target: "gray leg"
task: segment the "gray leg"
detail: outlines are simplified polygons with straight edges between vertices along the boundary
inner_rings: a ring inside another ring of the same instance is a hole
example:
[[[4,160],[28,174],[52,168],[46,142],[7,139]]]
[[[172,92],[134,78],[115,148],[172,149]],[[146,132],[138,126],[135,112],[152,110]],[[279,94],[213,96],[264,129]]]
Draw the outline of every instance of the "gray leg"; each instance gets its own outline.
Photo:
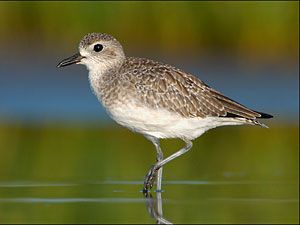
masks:
[[[152,188],[154,180],[154,176],[155,177],[158,170],[164,165],[174,159],[185,153],[189,150],[190,150],[192,146],[192,142],[189,140],[183,140],[186,142],[186,146],[170,156],[163,160],[156,163],[149,171],[145,179],[144,183],[144,187],[143,192],[147,192]]]
[[[163,153],[160,147],[160,143],[159,139],[152,136],[144,136],[153,143],[156,149],[157,153],[156,159],[157,163],[161,162],[163,159]],[[162,177],[163,168],[161,167],[160,167],[157,172],[157,191],[161,191]],[[145,180],[145,182],[147,178],[146,176]]]

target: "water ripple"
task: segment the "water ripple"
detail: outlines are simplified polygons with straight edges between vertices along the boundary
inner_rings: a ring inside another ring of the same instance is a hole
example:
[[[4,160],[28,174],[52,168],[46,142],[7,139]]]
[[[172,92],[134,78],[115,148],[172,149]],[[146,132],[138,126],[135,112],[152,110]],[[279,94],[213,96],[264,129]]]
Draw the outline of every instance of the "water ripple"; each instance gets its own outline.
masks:
[[[145,202],[145,199],[141,198],[38,198],[27,197],[23,198],[0,198],[0,203],[138,203]]]

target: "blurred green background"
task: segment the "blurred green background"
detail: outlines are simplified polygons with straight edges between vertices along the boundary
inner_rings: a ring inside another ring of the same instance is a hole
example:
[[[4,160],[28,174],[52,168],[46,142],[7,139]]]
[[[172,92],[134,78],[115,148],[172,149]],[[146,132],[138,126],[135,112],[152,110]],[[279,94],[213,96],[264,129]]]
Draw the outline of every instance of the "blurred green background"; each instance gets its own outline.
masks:
[[[164,170],[164,215],[173,223],[299,223],[299,61],[299,2],[276,1],[272,2],[240,2],[236,1],[216,2],[138,2],[133,1],[99,2],[0,2],[0,166],[0,223],[48,222],[75,223],[155,223],[148,214],[140,191],[143,178],[150,166],[156,160],[153,146],[141,136],[118,126],[108,117],[90,90],[85,67],[75,66],[60,70],[54,67],[60,60],[76,52],[80,39],[88,32],[105,32],[113,35],[121,42],[127,55],[151,58],[171,64],[194,74],[226,95],[254,109],[272,114],[274,118],[265,122],[271,129],[262,129],[258,127],[223,127],[210,131],[195,141],[192,151],[167,165]],[[161,145],[166,156],[183,146],[179,140],[164,140]]]
[[[140,1],[102,2],[65,2],[1,2],[1,40],[3,45],[7,47],[7,37],[12,44],[20,45],[33,41],[35,45],[48,46],[51,50],[54,47],[72,50],[84,34],[91,32],[105,32],[115,35],[131,51],[142,49],[153,50],[153,53],[184,54],[182,53],[208,54],[204,51],[226,52],[239,55],[243,57],[270,60],[275,58],[282,59],[288,58],[293,59],[298,56],[298,2],[240,2],[232,1],[216,3],[187,1],[183,2],[144,2]]]

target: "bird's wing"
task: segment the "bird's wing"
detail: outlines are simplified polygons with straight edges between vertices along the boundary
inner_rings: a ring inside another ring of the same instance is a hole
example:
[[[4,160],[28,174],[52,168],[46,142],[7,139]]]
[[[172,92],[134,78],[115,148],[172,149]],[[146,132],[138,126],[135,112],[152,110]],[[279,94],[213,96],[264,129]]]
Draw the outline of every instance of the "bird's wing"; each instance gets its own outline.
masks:
[[[200,117],[202,118],[210,116],[219,117],[239,117],[249,119],[255,119],[262,116],[257,112],[253,111],[225,96],[219,92],[211,88],[202,81],[192,75],[167,65],[159,64],[149,61],[141,61],[139,64],[138,72],[136,72],[134,82],[135,87],[142,102],[146,103],[154,108],[163,108],[170,111],[178,113],[185,117]]]

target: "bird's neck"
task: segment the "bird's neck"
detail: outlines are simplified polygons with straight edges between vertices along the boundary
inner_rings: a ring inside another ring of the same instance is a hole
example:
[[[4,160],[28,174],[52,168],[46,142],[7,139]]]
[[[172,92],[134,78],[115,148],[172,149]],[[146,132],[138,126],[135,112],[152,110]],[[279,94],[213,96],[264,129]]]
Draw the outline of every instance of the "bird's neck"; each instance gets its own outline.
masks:
[[[118,72],[120,69],[124,61],[117,61],[113,62],[107,63],[108,62],[102,63],[101,62],[92,68],[88,68],[89,70],[89,77],[90,85],[94,93],[100,101],[104,104],[103,99],[108,92],[109,94],[108,90],[112,88],[112,83],[117,81],[118,79]]]

